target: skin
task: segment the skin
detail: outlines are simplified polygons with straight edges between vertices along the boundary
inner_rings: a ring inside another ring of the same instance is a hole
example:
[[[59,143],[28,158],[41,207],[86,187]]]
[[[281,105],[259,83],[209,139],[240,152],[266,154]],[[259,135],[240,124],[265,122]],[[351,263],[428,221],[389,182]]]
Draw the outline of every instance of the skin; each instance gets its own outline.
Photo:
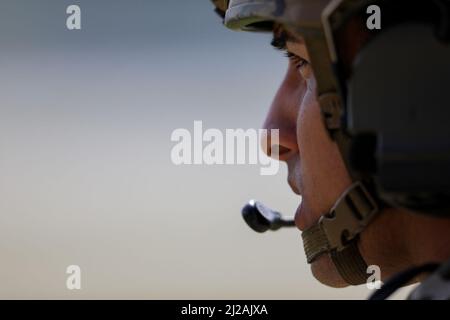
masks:
[[[285,162],[288,168],[288,182],[294,192],[302,197],[295,216],[296,226],[303,231],[316,223],[323,214],[328,212],[338,198],[351,184],[351,180],[335,142],[329,137],[322,119],[316,93],[316,84],[312,67],[308,64],[309,56],[302,38],[291,34],[286,43],[286,49],[291,55],[285,77],[278,90],[263,125],[263,129],[279,129],[279,160]],[[450,258],[450,219],[437,219],[414,213],[398,208],[394,209],[390,208],[383,211],[377,217],[362,233],[358,244],[360,251],[368,265],[378,265],[381,269],[381,275],[383,280],[409,267],[430,262],[442,262]],[[310,265],[314,277],[322,283],[334,287],[347,287],[328,255],[323,255]],[[271,154],[270,148],[266,153]]]

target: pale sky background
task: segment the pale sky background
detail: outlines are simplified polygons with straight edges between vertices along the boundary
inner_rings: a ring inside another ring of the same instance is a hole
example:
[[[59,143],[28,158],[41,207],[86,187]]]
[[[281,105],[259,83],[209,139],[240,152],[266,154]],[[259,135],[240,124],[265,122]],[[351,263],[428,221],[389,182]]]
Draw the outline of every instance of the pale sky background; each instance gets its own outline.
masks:
[[[209,1],[92,0],[74,1],[48,0],[2,0],[0,4],[0,268],[0,298],[205,299],[364,299],[371,293],[367,288],[332,289],[318,283],[312,276],[306,263],[299,232],[293,229],[260,235],[249,230],[240,217],[240,208],[249,198],[256,198],[291,216],[300,201],[287,187],[285,166],[277,176],[259,176],[259,166],[174,166],[170,159],[172,131],[177,128],[193,129],[193,120],[202,120],[205,128],[259,128],[282,76],[287,60],[269,46],[270,36],[231,32],[222,27]],[[66,6],[77,3],[82,8],[82,31],[68,31],[65,26]],[[66,267],[72,264],[80,265],[82,272],[82,291],[66,290]]]

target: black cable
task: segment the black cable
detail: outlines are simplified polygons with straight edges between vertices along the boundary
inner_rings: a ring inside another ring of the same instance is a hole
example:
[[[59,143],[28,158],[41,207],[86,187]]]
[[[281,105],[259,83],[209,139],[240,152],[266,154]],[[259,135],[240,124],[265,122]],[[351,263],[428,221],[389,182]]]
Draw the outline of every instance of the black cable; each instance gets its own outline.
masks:
[[[415,277],[420,274],[425,273],[429,273],[435,271],[440,265],[436,263],[429,263],[419,266],[413,267],[402,272],[396,275],[391,278],[378,290],[373,294],[372,294],[368,300],[386,300],[387,298],[401,287],[405,285]]]

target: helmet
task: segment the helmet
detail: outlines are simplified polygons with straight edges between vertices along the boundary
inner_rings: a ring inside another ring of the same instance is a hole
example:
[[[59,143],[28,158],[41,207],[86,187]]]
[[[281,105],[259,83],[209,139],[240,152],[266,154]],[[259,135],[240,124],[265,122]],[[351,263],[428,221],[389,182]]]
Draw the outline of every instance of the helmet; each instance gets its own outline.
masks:
[[[323,254],[329,254],[344,280],[355,285],[365,282],[367,266],[356,245],[360,234],[384,206],[400,206],[422,213],[450,217],[450,125],[438,119],[450,119],[450,111],[446,87],[450,81],[450,0],[428,1],[426,6],[412,6],[409,1],[363,0],[213,0],[223,16],[225,25],[233,30],[272,31],[274,22],[281,24],[291,32],[303,38],[308,50],[317,83],[317,95],[325,125],[332,139],[336,141],[354,183],[341,196],[330,211],[322,216],[318,223],[302,233],[304,247],[309,264]],[[367,7],[374,4],[383,9],[383,30],[370,30],[366,28]],[[346,46],[348,39],[355,40],[349,26],[355,24],[366,30],[365,35],[359,39],[355,50],[349,54]],[[377,75],[380,61],[387,65],[391,75],[382,81]],[[417,68],[418,61],[427,61],[427,68]],[[436,99],[431,103],[425,99],[425,92]],[[423,81],[432,75],[436,81]]]
[[[280,1],[272,0],[255,0],[251,1],[241,0],[230,0],[226,11],[225,20],[225,25],[229,28],[250,31],[272,31],[272,25],[274,21],[287,25],[296,25],[300,24],[306,27],[317,28],[321,28],[320,18],[323,10],[330,0],[307,0],[303,1],[291,0]]]

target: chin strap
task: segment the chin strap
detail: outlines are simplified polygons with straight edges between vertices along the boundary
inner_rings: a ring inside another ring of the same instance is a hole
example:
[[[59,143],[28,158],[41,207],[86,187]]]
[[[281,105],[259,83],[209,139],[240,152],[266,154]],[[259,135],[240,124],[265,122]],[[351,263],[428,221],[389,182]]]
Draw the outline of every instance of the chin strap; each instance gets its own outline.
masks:
[[[341,196],[328,214],[322,216],[317,224],[304,231],[302,235],[304,247],[306,254],[308,263],[312,263],[323,254],[329,253],[337,269],[344,280],[351,285],[358,285],[366,282],[367,276],[367,265],[360,253],[357,246],[360,232],[367,226],[379,210],[377,203],[366,188],[362,182],[356,182],[349,187]]]
[[[338,93],[336,81],[333,77],[322,76],[318,82],[318,98],[325,126],[333,140],[337,143],[344,162],[352,178],[355,182],[341,195],[329,213],[322,216],[317,224],[306,230],[302,234],[303,241],[308,263],[312,263],[323,254],[329,254],[340,275],[348,284],[358,285],[367,282],[367,265],[360,253],[357,245],[359,235],[379,211],[381,205],[373,189],[371,180],[352,171],[348,162],[348,157],[350,145],[350,137],[346,135],[341,127],[343,112],[341,97]],[[312,58],[322,55],[322,59],[313,60],[314,69],[318,68],[320,72],[314,74],[327,75],[331,64],[328,57],[324,56],[328,51],[323,49],[323,42],[317,41],[308,44],[313,48]]]

